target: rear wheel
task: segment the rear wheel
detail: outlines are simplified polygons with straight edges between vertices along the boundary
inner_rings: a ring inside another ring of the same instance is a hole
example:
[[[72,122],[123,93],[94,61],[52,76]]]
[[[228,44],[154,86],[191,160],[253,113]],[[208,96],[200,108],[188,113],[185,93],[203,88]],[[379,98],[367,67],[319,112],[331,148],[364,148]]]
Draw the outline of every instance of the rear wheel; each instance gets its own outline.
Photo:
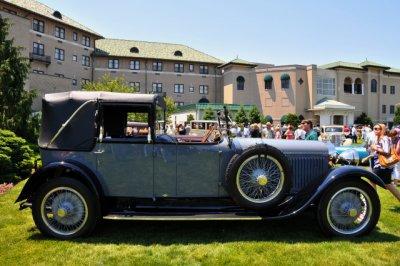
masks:
[[[69,239],[78,237],[90,233],[94,228],[100,215],[100,210],[99,203],[94,195],[87,187],[77,180],[69,178],[56,178],[43,185],[39,190],[33,201],[32,212],[33,218],[39,230],[46,235],[62,239]]]
[[[376,191],[371,185],[360,179],[360,180],[347,181],[338,183],[324,193],[319,203],[318,210],[318,221],[323,233],[329,236],[341,236],[350,237],[363,235],[368,233],[373,230],[379,220],[380,212],[380,201]]]

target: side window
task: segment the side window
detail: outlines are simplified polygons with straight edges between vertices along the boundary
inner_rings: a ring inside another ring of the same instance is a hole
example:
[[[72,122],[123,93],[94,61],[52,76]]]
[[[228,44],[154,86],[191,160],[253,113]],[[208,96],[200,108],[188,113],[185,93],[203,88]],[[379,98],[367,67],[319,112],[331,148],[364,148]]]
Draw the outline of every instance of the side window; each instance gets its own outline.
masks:
[[[134,142],[138,142],[142,143],[147,142],[147,138],[149,131],[149,117],[150,107],[136,106],[109,106],[105,105],[107,106],[103,106],[102,114],[103,136],[103,140],[107,142],[115,140],[120,141]]]

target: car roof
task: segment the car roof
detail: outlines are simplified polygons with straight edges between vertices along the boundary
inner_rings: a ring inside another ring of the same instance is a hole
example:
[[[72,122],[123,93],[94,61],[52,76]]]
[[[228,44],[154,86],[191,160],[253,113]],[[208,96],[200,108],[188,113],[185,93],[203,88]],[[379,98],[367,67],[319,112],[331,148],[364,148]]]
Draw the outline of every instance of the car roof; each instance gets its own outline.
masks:
[[[84,102],[92,100],[98,100],[102,102],[110,102],[139,103],[143,103],[156,104],[164,108],[165,108],[165,105],[163,97],[157,94],[150,94],[128,93],[109,92],[101,91],[69,91],[65,92],[46,94],[43,98],[43,100],[50,103],[54,102],[54,103],[75,101],[80,102]]]

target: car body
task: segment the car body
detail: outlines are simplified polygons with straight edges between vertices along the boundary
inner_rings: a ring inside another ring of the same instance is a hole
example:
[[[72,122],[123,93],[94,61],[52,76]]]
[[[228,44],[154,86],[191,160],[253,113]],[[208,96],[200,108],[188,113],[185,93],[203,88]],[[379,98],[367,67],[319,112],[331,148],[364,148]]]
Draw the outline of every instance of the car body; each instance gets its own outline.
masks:
[[[222,137],[213,128],[200,138],[188,136],[172,136],[156,132],[157,119],[165,108],[163,98],[157,95],[145,94],[127,94],[103,92],[73,92],[46,94],[42,103],[42,125],[39,143],[43,167],[37,170],[27,182],[17,200],[22,201],[21,208],[31,207],[35,223],[44,234],[64,239],[78,237],[91,231],[99,219],[157,220],[252,219],[282,219],[295,216],[312,206],[317,206],[320,227],[327,235],[356,236],[367,233],[373,229],[379,218],[380,208],[378,194],[361,177],[367,178],[384,188],[384,184],[379,177],[362,168],[351,166],[331,168],[329,162],[329,153],[326,143],[316,141],[272,140],[252,138],[236,138]],[[227,110],[217,113],[229,128],[229,114]],[[134,131],[128,127],[140,126],[141,130]],[[343,224],[352,228],[343,229]],[[129,121],[131,116],[137,121]]]

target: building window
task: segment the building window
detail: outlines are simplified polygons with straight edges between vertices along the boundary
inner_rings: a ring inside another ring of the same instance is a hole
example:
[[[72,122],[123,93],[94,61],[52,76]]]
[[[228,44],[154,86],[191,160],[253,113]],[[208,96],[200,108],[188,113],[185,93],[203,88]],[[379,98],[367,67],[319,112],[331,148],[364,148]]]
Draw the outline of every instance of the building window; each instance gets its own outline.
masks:
[[[362,81],[360,78],[358,78],[355,80],[354,87],[354,94],[363,94]]]
[[[184,64],[180,63],[175,63],[174,67],[174,71],[179,73],[183,73],[184,71]]]
[[[184,92],[184,85],[182,84],[175,84],[174,87],[174,93],[178,93],[183,94]]]
[[[33,20],[33,30],[39,32],[44,33],[44,22],[40,20],[34,19]]]
[[[206,85],[200,85],[199,88],[199,93],[202,94],[208,94],[208,86]]]
[[[290,75],[286,73],[285,73],[281,75],[281,88],[284,89],[289,89],[290,87]]]
[[[236,80],[237,84],[237,90],[244,90],[244,88],[245,80],[243,76],[239,76],[239,78],[238,76]]]
[[[192,86],[189,87],[189,92],[192,93],[194,93],[194,87]]]
[[[382,113],[385,114],[386,114],[386,105],[382,105]]]
[[[162,83],[153,83],[152,86],[152,92],[155,93],[161,93],[162,91]]]
[[[90,67],[90,57],[88,56],[83,55],[82,58],[82,65],[85,66]]]
[[[73,32],[73,41],[78,41],[78,33],[77,32]]]
[[[119,67],[119,60],[117,59],[109,59],[108,62],[108,68],[111,69],[118,69]]]
[[[65,39],[65,29],[61,27],[56,26],[55,29],[55,37],[63,39]]]
[[[336,87],[335,78],[327,78],[317,77],[317,94],[321,95],[334,96],[335,94]]]
[[[207,65],[200,65],[200,74],[209,74],[209,69]]]
[[[44,45],[42,44],[38,44],[40,43],[33,42],[33,54],[37,55],[44,56]]]
[[[140,90],[140,82],[129,82],[129,86],[132,88],[134,88],[135,92],[139,92]]]
[[[65,77],[64,74],[56,73],[53,75],[60,78],[64,78]]]
[[[77,86],[77,79],[72,79],[72,84],[73,86]]]
[[[384,85],[382,87],[382,93],[385,94],[386,94],[386,91],[387,87],[388,86]]]
[[[395,94],[395,86],[390,86],[390,94]]]
[[[189,72],[194,72],[194,65],[193,64],[189,64]]]
[[[55,53],[54,58],[61,61],[65,61],[64,60],[65,51],[63,49],[55,48]]]
[[[77,62],[77,55],[73,55],[72,57],[72,61]]]
[[[182,57],[183,55],[184,54],[180,51],[178,50],[174,52],[174,55],[177,56]]]
[[[395,112],[395,106],[394,105],[390,105],[390,114],[394,114]]]
[[[32,72],[36,74],[44,74],[44,71],[39,70],[35,70],[35,68]]]
[[[81,80],[81,84],[84,85],[90,83],[90,80],[88,79],[82,78]]]
[[[184,102],[175,102],[175,106],[179,107],[177,106],[183,106],[184,104]]]
[[[371,93],[376,93],[377,91],[377,81],[374,79],[372,79],[371,82]]]
[[[344,81],[344,93],[352,93],[352,79],[350,77],[346,77]]]
[[[136,60],[132,60],[131,62],[130,60],[130,69],[133,70],[140,70],[140,61]]]
[[[90,37],[83,35],[82,38],[82,45],[87,46],[85,47],[89,47],[91,46],[90,41]]]
[[[153,71],[161,71],[163,70],[163,66],[162,62],[160,62],[156,61],[158,62],[153,62]]]

